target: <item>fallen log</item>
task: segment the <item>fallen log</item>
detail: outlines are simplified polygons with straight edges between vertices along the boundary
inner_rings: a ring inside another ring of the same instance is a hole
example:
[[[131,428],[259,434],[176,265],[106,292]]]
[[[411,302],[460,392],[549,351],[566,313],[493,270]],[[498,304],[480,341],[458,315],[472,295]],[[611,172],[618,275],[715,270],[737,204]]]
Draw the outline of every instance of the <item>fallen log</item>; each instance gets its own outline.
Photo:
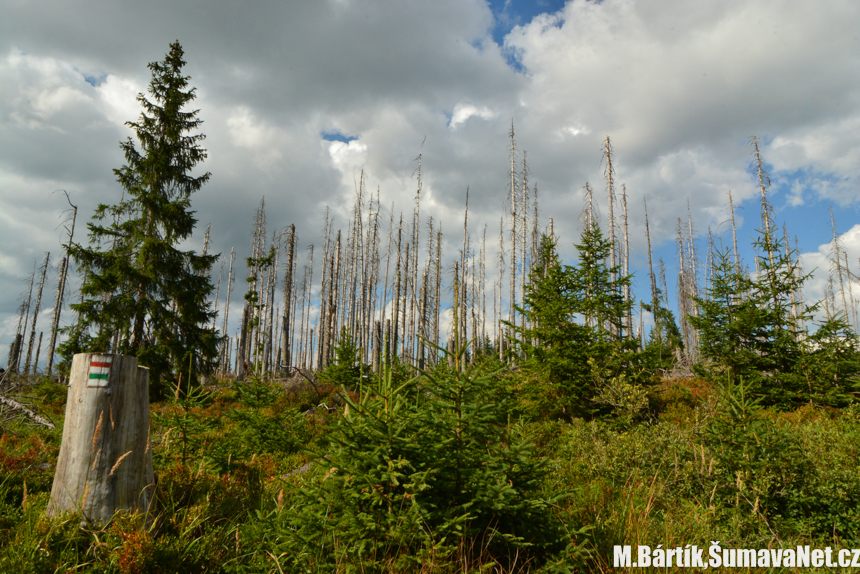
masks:
[[[17,411],[21,412],[36,423],[52,429],[56,428],[53,422],[42,416],[37,414],[22,404],[10,398],[0,395],[0,404]]]

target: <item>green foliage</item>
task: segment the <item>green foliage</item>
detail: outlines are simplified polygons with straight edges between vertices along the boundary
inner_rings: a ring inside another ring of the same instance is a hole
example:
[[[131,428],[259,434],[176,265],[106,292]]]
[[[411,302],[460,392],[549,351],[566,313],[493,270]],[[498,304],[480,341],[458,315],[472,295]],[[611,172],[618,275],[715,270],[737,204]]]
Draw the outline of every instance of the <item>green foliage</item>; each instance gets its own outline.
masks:
[[[497,375],[480,371],[427,376],[395,387],[390,376],[364,386],[357,401],[349,400],[349,411],[328,434],[331,447],[320,453],[314,465],[315,478],[299,487],[297,503],[277,516],[277,534],[272,541],[292,567],[330,569],[339,562],[359,563],[368,571],[413,568],[428,560],[447,562],[458,552],[469,565],[481,557],[510,565],[517,555],[542,560],[561,543],[561,526],[552,514],[552,501],[540,496],[540,482],[547,470],[521,426],[506,426],[505,406],[497,401]]]
[[[647,391],[641,384],[636,384],[623,372],[613,376],[609,371],[598,366],[597,361],[591,358],[588,363],[592,371],[592,376],[598,381],[598,390],[596,396],[592,399],[595,403],[610,406],[617,422],[622,427],[629,427],[636,421],[641,419],[646,412],[649,402]]]
[[[65,385],[60,385],[55,381],[48,377],[44,377],[33,387],[31,392],[33,396],[37,397],[44,402],[53,406],[65,406],[68,395],[68,387]]]
[[[609,269],[604,262],[609,255],[610,245],[596,225],[583,232],[581,244],[577,245],[579,260],[576,266],[563,265],[558,257],[554,240],[546,235],[542,238],[539,259],[532,272],[524,293],[525,307],[516,309],[527,317],[526,327],[507,324],[515,334],[514,341],[523,360],[522,367],[529,377],[516,387],[521,405],[530,416],[592,416],[608,410],[593,400],[600,392],[600,383],[588,361],[596,362],[602,375],[617,377],[625,373],[631,376],[637,343],[624,334],[624,323],[631,304],[623,300],[623,287],[629,285],[630,277],[613,277],[613,273],[620,276],[620,268]]]
[[[816,404],[838,407],[846,406],[860,396],[860,341],[843,314],[837,314],[818,324],[816,330],[808,339],[805,353],[798,367],[805,380],[809,399]]]
[[[229,472],[232,461],[248,461],[259,455],[281,455],[299,453],[312,437],[307,417],[298,409],[293,407],[279,408],[283,391],[274,384],[259,377],[253,377],[245,382],[237,382],[235,386],[240,407],[228,410],[224,424],[231,430],[217,440],[209,440],[203,448],[206,459],[222,472]]]
[[[255,258],[250,256],[246,260],[246,264],[251,271],[249,277],[245,278],[248,285],[248,290],[243,297],[246,302],[246,313],[250,309],[255,310],[250,313],[248,321],[244,324],[245,334],[248,335],[250,341],[250,334],[254,332],[254,328],[260,325],[263,312],[263,304],[259,300],[259,295],[257,289],[257,282],[263,277],[265,272],[273,267],[275,262],[275,249],[272,245],[267,255]],[[251,354],[252,357],[262,357],[265,346],[261,337],[258,348],[253,350]]]
[[[761,270],[754,284],[754,295],[762,320],[760,324],[764,334],[757,342],[755,350],[760,354],[759,365],[759,374],[762,378],[759,391],[765,402],[783,408],[795,407],[814,399],[799,368],[807,349],[803,342],[807,334],[799,328],[802,322],[810,322],[818,304],[808,306],[794,303],[793,299],[809,275],[803,273],[796,262],[796,253],[766,231],[761,231],[759,237],[754,243],[754,247],[761,252],[760,263]]]
[[[318,375],[321,381],[340,387],[355,388],[359,383],[363,374],[368,372],[368,368],[360,362],[360,348],[354,341],[350,332],[344,327],[341,331],[340,337],[335,344],[334,351],[335,357],[334,362],[323,369]]]
[[[742,379],[735,383],[727,383],[717,416],[709,423],[705,433],[705,444],[711,448],[717,463],[716,483],[713,491],[723,511],[734,507],[741,510],[736,516],[748,516],[751,525],[756,526],[763,521],[772,529],[775,521],[801,521],[807,513],[809,503],[808,488],[811,482],[813,468],[796,437],[765,417],[759,404],[761,399],[752,398]]]
[[[761,259],[761,271],[756,278],[748,278],[731,262],[728,249],[718,249],[715,254],[712,282],[706,297],[698,299],[699,315],[689,317],[691,324],[699,330],[701,354],[707,362],[697,367],[698,372],[715,380],[725,377],[732,382],[743,379],[751,394],[761,398],[765,404],[787,409],[809,402],[822,405],[846,406],[857,389],[857,376],[860,371],[860,357],[857,339],[841,315],[833,317],[818,325],[815,334],[799,328],[803,321],[809,321],[818,305],[808,306],[793,302],[792,298],[808,276],[802,274],[796,266],[792,252],[764,234],[756,243],[765,254]]]
[[[666,381],[662,395],[664,414],[643,424],[620,424],[622,419],[510,421],[508,383],[485,367],[458,375],[443,363],[426,378],[398,384],[390,378],[363,383],[358,395],[350,395],[349,415],[301,412],[305,398],[280,391],[278,383],[255,378],[188,405],[188,417],[206,425],[192,434],[184,465],[173,416],[185,416],[177,398],[153,406],[152,445],[158,479],[157,510],[149,527],[136,515],[118,515],[108,528],[94,531],[81,527],[79,517],[44,518],[59,442],[59,431],[10,422],[0,440],[0,571],[31,572],[373,572],[540,572],[609,571],[613,544],[663,544],[666,548],[726,539],[743,548],[766,544],[856,547],[860,541],[860,410],[856,404],[840,410],[806,405],[789,413],[776,413],[736,386],[717,401],[710,384],[689,379]],[[637,404],[631,380],[607,378],[602,382],[620,389],[618,405]],[[309,472],[302,473],[306,459],[294,450],[308,444],[319,456]],[[62,405],[45,403],[46,414],[60,422]],[[554,527],[564,540],[554,545]]]
[[[801,438],[807,457],[815,464],[815,475],[807,482],[809,510],[806,523],[802,527],[822,538],[831,534],[851,542],[855,548],[860,540],[860,475],[857,471],[857,462],[860,458],[860,411],[856,402],[846,409],[827,412],[807,405],[794,414],[795,424],[801,427],[797,433]]]
[[[271,405],[278,397],[282,392],[282,390],[263,377],[253,376],[245,381],[234,380],[233,389],[239,402],[244,406],[253,409],[259,409]]]
[[[123,199],[115,205],[99,205],[89,227],[90,247],[73,244],[69,251],[83,273],[82,302],[71,305],[80,319],[67,331],[68,339],[59,349],[66,362],[77,352],[117,352],[138,357],[140,364],[150,368],[150,381],[156,396],[162,391],[161,378],[193,360],[195,373],[210,371],[217,352],[217,335],[209,326],[214,315],[208,299],[213,289],[208,273],[217,256],[177,249],[177,245],[190,237],[197,222],[190,208],[190,196],[208,181],[210,173],[194,176],[190,172],[206,158],[202,134],[188,135],[201,124],[196,111],[182,111],[196,96],[194,88],[188,89],[189,77],[182,75],[183,50],[175,41],[164,61],[148,64],[153,76],[148,90],[150,99],[142,93],[137,97],[144,110],[138,122],[127,122],[139,141],[140,151],[131,138],[121,144],[127,164],[114,171],[123,190]]]
[[[575,245],[578,253],[578,264],[571,269],[572,291],[578,298],[577,311],[582,314],[587,324],[595,329],[599,339],[616,343],[622,340],[625,319],[631,309],[632,301],[624,302],[623,290],[630,285],[631,277],[622,275],[620,265],[611,268],[607,265],[613,245],[603,235],[596,222],[592,222],[582,233],[580,244]]]
[[[566,414],[580,411],[579,406],[590,407],[582,398],[594,393],[587,362],[594,343],[592,329],[576,321],[576,315],[579,310],[576,294],[571,285],[570,268],[561,264],[552,238],[543,236],[540,257],[532,272],[524,294],[525,308],[517,310],[526,315],[529,327],[511,326],[517,336],[518,349],[525,358],[523,368],[533,379],[523,380],[523,386],[518,389],[521,402],[533,416]]]
[[[198,416],[197,412],[212,400],[211,393],[199,386],[188,386],[182,387],[181,377],[172,390],[174,398],[169,414],[165,416],[153,413],[152,418],[156,423],[165,427],[168,435],[173,434],[179,445],[178,453],[176,453],[182,464],[186,463],[191,455],[199,450],[204,433],[212,428],[213,420]]]
[[[654,325],[640,357],[641,364],[646,371],[651,373],[668,372],[675,366],[684,349],[683,339],[672,311],[663,306],[661,302],[662,292],[658,289],[655,294],[655,300],[650,304],[642,303],[642,309],[651,313],[654,320]]]
[[[688,316],[689,321],[699,332],[699,353],[710,363],[705,373],[724,372],[730,382],[743,378],[749,385],[758,386],[761,382],[763,365],[759,345],[768,338],[768,318],[757,293],[755,283],[736,267],[730,256],[729,249],[720,247],[714,253],[711,284],[707,296],[696,300],[699,310],[698,316]]]

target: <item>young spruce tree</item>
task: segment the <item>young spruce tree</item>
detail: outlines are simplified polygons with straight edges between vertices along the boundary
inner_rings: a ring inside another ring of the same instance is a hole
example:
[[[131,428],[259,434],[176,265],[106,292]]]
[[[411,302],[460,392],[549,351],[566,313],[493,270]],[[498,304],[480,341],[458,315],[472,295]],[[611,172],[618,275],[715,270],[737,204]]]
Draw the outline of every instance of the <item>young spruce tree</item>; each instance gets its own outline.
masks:
[[[575,320],[579,309],[571,283],[571,267],[562,264],[558,256],[554,239],[545,235],[541,239],[538,256],[524,292],[524,307],[516,310],[527,317],[526,328],[514,325],[521,354],[525,358],[521,366],[530,377],[523,380],[524,386],[518,390],[519,404],[534,416],[564,415],[594,406],[581,398],[590,393],[591,377],[588,363],[591,347],[594,342],[592,328]]]
[[[730,383],[746,382],[747,387],[759,390],[764,368],[761,344],[768,341],[770,332],[769,325],[770,319],[754,281],[745,275],[735,264],[728,249],[721,246],[714,253],[712,280],[706,297],[695,299],[699,309],[699,316],[689,316],[690,323],[700,332],[700,352],[705,361],[694,368],[704,376],[723,374]]]
[[[127,163],[115,172],[124,194],[117,205],[99,205],[89,227],[90,247],[74,244],[69,251],[84,275],[81,303],[72,306],[79,314],[78,323],[69,329],[69,338],[61,350],[67,361],[76,351],[115,352],[138,357],[141,365],[151,368],[150,381],[157,395],[172,371],[200,373],[209,370],[216,355],[218,337],[210,325],[214,314],[207,300],[213,288],[208,273],[218,255],[202,255],[178,249],[178,244],[191,236],[197,221],[190,207],[190,196],[208,181],[210,173],[195,176],[190,172],[208,156],[200,144],[205,135],[191,133],[201,125],[197,110],[183,109],[196,98],[195,88],[188,88],[189,77],[182,74],[183,50],[177,40],[163,61],[148,64],[153,76],[147,94],[137,95],[143,111],[138,121],[125,124],[134,130],[139,146],[130,138],[120,144]]]
[[[761,270],[755,278],[746,277],[731,260],[728,248],[716,251],[713,279],[707,298],[696,298],[700,315],[689,319],[700,330],[701,350],[706,362],[696,368],[701,374],[732,384],[745,384],[752,395],[768,406],[790,409],[806,403],[840,406],[848,404],[858,387],[857,379],[860,363],[856,339],[841,315],[833,316],[818,324],[816,331],[811,334],[799,325],[811,322],[818,305],[797,304],[793,314],[791,294],[798,291],[807,277],[798,267],[793,252],[764,231],[755,244],[763,253],[772,254],[773,264],[770,256],[761,258]]]
[[[518,394],[527,411],[540,416],[591,416],[607,411],[594,400],[600,393],[605,381],[629,372],[639,344],[624,333],[625,319],[633,302],[624,300],[624,286],[630,283],[630,276],[622,276],[620,266],[611,267],[606,264],[611,246],[595,223],[582,234],[580,244],[576,245],[579,260],[576,266],[561,265],[552,237],[543,236],[539,256],[525,289],[525,306],[516,310],[527,318],[525,326],[511,325],[524,360],[522,366],[532,378]]]

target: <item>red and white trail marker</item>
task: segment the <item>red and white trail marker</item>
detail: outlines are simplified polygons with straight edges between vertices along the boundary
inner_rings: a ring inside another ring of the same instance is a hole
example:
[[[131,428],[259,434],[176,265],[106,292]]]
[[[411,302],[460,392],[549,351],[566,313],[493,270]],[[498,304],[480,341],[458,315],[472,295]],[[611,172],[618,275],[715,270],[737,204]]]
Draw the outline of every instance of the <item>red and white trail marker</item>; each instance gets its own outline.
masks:
[[[109,382],[110,373],[112,360],[111,356],[92,355],[89,367],[88,374],[87,387],[107,387]]]

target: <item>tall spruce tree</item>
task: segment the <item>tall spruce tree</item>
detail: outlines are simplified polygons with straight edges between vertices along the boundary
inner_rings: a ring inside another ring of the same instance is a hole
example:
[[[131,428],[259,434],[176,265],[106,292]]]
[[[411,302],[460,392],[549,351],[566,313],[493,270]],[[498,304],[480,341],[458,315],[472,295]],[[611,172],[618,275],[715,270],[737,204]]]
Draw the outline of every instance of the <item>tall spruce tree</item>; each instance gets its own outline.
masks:
[[[753,244],[756,249],[769,256],[760,259],[761,270],[754,280],[753,299],[757,300],[764,323],[762,336],[756,338],[756,350],[759,356],[760,372],[764,377],[760,391],[766,404],[773,404],[786,408],[807,402],[812,399],[805,378],[801,376],[799,365],[802,361],[806,350],[804,342],[808,334],[800,329],[800,321],[811,323],[813,314],[818,305],[798,305],[796,318],[792,312],[794,294],[800,291],[809,274],[804,274],[797,264],[792,249],[769,231],[774,225],[768,224]]]
[[[177,245],[191,236],[197,222],[189,197],[209,180],[209,172],[194,176],[191,171],[208,156],[200,143],[206,136],[192,133],[202,124],[197,111],[183,109],[196,98],[195,88],[188,88],[189,77],[182,74],[184,52],[178,41],[172,43],[164,61],[149,63],[152,76],[147,95],[140,93],[137,98],[144,110],[138,121],[125,123],[134,130],[139,146],[130,138],[120,144],[127,163],[114,171],[123,190],[122,200],[114,205],[99,205],[89,225],[90,247],[73,244],[69,252],[84,275],[81,303],[71,306],[79,313],[79,321],[69,329],[69,339],[60,351],[66,359],[79,351],[114,352],[136,356],[141,364],[151,369],[150,380],[157,395],[164,378],[172,378],[171,372],[200,373],[210,370],[217,352],[218,337],[210,325],[215,314],[207,300],[213,288],[208,272],[219,255],[198,255],[192,250],[180,250]]]

